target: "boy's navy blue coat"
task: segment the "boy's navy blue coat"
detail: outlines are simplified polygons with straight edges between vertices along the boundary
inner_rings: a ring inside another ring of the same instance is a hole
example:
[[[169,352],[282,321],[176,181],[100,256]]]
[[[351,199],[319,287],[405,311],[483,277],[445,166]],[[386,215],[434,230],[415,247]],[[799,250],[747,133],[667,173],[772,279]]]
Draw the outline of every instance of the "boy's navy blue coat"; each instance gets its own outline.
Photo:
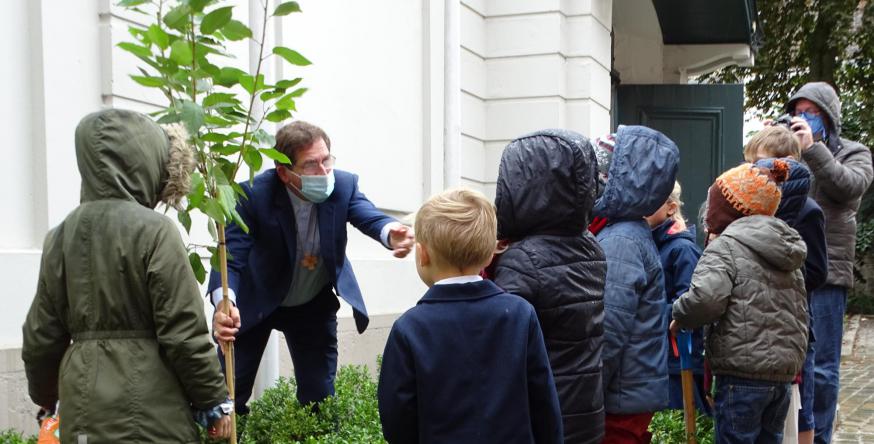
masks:
[[[463,284],[434,285],[420,301],[397,320],[392,328],[384,352],[378,390],[379,411],[385,438],[391,443],[561,443],[563,434],[559,404],[539,324],[533,307],[520,297],[506,293],[489,280]]]
[[[667,362],[668,346],[667,321],[664,305],[666,299],[662,267],[650,228],[643,218],[653,213],[665,202],[673,188],[679,164],[679,151],[675,144],[663,134],[649,128],[636,126],[620,126],[616,136],[616,145],[603,195],[596,202],[595,215],[608,218],[609,224],[596,235],[606,257],[608,266],[604,297],[604,347],[602,352],[605,407],[608,414],[633,414],[659,411],[668,406],[668,377]]]
[[[702,252],[695,242],[695,226],[690,226],[685,230],[676,232],[671,229],[675,223],[674,219],[669,219],[652,230],[652,235],[658,250],[663,270],[666,295],[666,307],[667,319],[671,319],[671,309],[673,302],[689,289],[692,275]],[[693,370],[695,374],[703,375],[704,365],[703,354],[704,346],[702,328],[693,330],[692,343],[692,356]],[[671,351],[668,355],[668,370],[671,375],[680,375],[680,361]]]
[[[781,200],[775,216],[784,221],[798,232],[807,247],[807,254],[803,269],[805,281],[805,287],[809,297],[812,291],[826,284],[828,273],[828,260],[824,213],[819,205],[808,195],[811,184],[811,173],[805,165],[792,159],[781,159],[788,162],[790,166],[789,178],[781,186],[782,195]],[[774,159],[765,159],[757,161],[756,165],[772,168]]]

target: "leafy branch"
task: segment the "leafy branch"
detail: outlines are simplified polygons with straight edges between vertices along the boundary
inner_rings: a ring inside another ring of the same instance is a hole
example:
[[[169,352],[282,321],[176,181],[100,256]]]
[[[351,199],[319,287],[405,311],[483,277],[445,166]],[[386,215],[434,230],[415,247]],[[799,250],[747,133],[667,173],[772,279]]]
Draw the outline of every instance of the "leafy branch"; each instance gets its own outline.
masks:
[[[264,157],[280,163],[290,163],[289,159],[274,148],[275,138],[262,128],[265,122],[277,123],[290,119],[296,110],[295,99],[306,93],[306,88],[297,87],[302,78],[284,79],[268,85],[262,72],[264,63],[270,56],[277,56],[295,66],[307,66],[311,62],[295,50],[282,46],[266,47],[266,31],[270,20],[302,11],[296,1],[280,3],[269,15],[269,2],[262,2],[263,13],[260,40],[255,39],[250,28],[234,18],[234,6],[215,0],[121,0],[119,6],[143,15],[147,25],[128,27],[133,41],[119,43],[118,47],[138,58],[145,65],[138,67],[139,74],[129,76],[143,87],[158,89],[167,100],[164,108],[153,114],[159,123],[181,122],[186,126],[196,151],[196,167],[186,208],[176,216],[187,231],[191,231],[191,212],[198,211],[209,217],[208,229],[214,241],[219,241],[219,230],[231,222],[248,231],[236,208],[238,200],[245,197],[242,189],[236,182],[237,175],[244,164],[249,168],[249,181],[262,166]],[[258,61],[252,74],[231,64],[234,58],[226,44],[249,39],[258,45]],[[203,282],[205,275],[198,251],[191,251],[191,261],[198,279]],[[213,268],[220,268],[213,253]],[[263,105],[260,112],[255,111],[259,100]]]

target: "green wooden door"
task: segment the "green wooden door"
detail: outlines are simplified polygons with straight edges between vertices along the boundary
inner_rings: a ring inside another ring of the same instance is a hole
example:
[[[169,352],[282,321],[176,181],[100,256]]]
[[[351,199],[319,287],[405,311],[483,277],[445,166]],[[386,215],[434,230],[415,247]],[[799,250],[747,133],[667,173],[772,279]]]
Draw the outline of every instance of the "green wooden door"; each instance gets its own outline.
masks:
[[[679,148],[681,158],[678,178],[683,187],[684,215],[689,223],[698,225],[698,212],[707,195],[708,188],[720,173],[742,162],[743,85],[628,85],[618,87],[614,120],[615,124],[642,125],[658,130],[673,140]],[[698,238],[700,244],[704,238],[699,229]]]

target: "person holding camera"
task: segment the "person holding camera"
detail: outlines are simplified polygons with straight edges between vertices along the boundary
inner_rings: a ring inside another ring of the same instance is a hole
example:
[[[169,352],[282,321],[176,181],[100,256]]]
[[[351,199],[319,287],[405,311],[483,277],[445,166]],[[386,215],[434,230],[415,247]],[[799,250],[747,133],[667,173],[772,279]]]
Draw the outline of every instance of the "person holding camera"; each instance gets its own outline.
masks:
[[[872,155],[868,148],[857,142],[841,138],[841,105],[835,90],[828,84],[821,81],[804,84],[787,102],[785,109],[789,116],[784,116],[771,124],[785,124],[792,130],[800,142],[802,158],[814,176],[809,193],[821,207],[825,215],[826,237],[828,248],[828,274],[826,285],[812,292],[810,306],[815,342],[813,347],[815,371],[813,403],[805,403],[803,398],[799,425],[800,439],[805,431],[815,431],[815,442],[828,443],[831,439],[839,386],[840,354],[847,295],[854,282],[853,270],[856,234],[856,215],[862,196],[872,182]]]

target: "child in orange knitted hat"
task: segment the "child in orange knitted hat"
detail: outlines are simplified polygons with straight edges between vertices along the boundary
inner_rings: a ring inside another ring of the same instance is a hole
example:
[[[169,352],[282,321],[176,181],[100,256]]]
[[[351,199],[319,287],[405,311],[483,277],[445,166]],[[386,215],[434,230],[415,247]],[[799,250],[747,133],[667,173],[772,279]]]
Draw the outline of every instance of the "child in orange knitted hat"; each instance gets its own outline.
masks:
[[[808,319],[805,285],[801,269],[806,255],[806,247],[798,232],[774,216],[781,199],[781,185],[787,178],[789,165],[778,158],[769,169],[747,163],[729,170],[720,176],[709,190],[705,223],[709,243],[694,272],[689,290],[673,304],[671,329],[699,327],[712,324],[705,346],[713,373],[717,376],[715,408],[717,442],[781,443],[790,395],[790,383],[801,368],[807,347]]]

